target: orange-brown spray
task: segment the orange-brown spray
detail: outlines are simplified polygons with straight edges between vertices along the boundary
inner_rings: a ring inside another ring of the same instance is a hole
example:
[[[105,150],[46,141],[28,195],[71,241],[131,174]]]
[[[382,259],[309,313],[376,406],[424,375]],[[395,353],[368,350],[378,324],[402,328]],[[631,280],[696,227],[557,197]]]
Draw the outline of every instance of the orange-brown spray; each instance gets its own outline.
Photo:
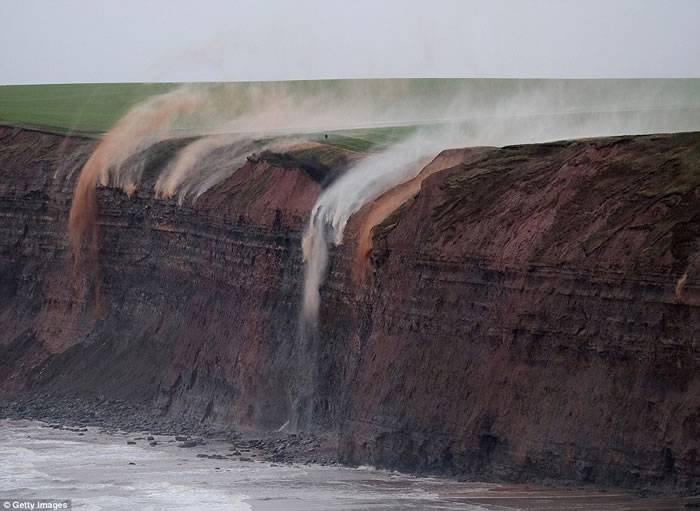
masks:
[[[179,117],[192,112],[202,104],[203,96],[197,91],[189,87],[181,87],[172,91],[149,99],[131,109],[103,138],[82,169],[75,188],[69,218],[69,238],[71,244],[75,271],[81,267],[86,274],[95,273],[97,266],[97,210],[96,189],[99,184],[103,185],[112,184],[120,187],[128,193],[134,193],[138,184],[140,171],[132,171],[123,168],[123,163],[140,149],[161,139],[167,137],[167,131]]]
[[[683,301],[684,290],[688,279],[688,272],[686,271],[678,280],[675,287],[675,297],[677,303],[682,303]]]

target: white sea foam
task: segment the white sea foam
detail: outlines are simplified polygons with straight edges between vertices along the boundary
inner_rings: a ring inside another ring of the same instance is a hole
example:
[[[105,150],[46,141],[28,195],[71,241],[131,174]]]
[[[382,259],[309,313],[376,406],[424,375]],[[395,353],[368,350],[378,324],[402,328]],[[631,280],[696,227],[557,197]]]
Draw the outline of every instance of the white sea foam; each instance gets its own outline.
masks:
[[[150,447],[146,441],[137,441],[137,445],[127,445],[125,441],[139,435],[102,434],[92,429],[82,436],[72,432],[48,428],[38,423],[1,420],[0,428],[0,496],[12,498],[50,498],[71,499],[75,508],[99,511],[131,509],[154,510],[280,511],[367,509],[459,509],[478,510],[478,506],[457,506],[439,498],[432,488],[422,488],[419,479],[380,472],[375,473],[335,467],[303,466],[197,458],[196,454],[202,452],[227,452],[228,445],[212,443],[193,449],[180,449],[163,437],[157,447]]]

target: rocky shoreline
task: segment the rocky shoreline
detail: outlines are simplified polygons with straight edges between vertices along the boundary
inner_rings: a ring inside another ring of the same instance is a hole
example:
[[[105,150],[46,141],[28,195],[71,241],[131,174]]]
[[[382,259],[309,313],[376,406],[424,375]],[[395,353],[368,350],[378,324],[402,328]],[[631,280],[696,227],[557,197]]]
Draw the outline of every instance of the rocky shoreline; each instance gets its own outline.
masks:
[[[51,399],[47,394],[24,399],[0,400],[0,420],[25,420],[43,423],[43,427],[90,438],[96,434],[105,434],[123,439],[127,446],[158,449],[173,447],[181,449],[193,458],[212,461],[211,471],[222,473],[235,463],[266,463],[271,467],[309,465],[328,467],[343,467],[337,457],[337,443],[330,436],[276,432],[241,432],[158,419],[147,413],[145,408],[119,400],[83,399]],[[532,484],[510,487],[504,485],[501,497],[487,496],[487,501],[502,497],[508,505],[524,505],[523,509],[535,509],[529,499],[548,494],[561,498],[568,495],[574,500],[579,494],[587,497],[586,505],[609,494],[609,502],[600,501],[607,506],[618,500],[622,504],[630,502],[630,510],[670,511],[700,508],[700,496],[683,496],[645,489],[620,493],[618,488],[582,484],[574,481],[558,481],[545,479]],[[468,479],[441,477],[443,481],[461,482],[468,486],[480,483]],[[143,465],[138,449],[127,463],[131,466]],[[535,497],[518,497],[518,492],[531,492]],[[401,474],[401,477],[421,477],[429,474]]]
[[[100,432],[107,433],[123,432],[130,433],[127,444],[156,446],[161,443],[173,443],[179,447],[185,449],[201,446],[211,446],[212,453],[198,453],[196,457],[213,459],[298,464],[338,465],[337,442],[333,436],[278,431],[264,432],[248,432],[206,424],[197,424],[191,421],[157,417],[147,406],[130,403],[120,399],[84,398],[57,398],[43,394],[34,396],[11,399],[0,399],[0,419],[29,420],[43,422],[49,427],[82,435],[91,427],[100,428]]]

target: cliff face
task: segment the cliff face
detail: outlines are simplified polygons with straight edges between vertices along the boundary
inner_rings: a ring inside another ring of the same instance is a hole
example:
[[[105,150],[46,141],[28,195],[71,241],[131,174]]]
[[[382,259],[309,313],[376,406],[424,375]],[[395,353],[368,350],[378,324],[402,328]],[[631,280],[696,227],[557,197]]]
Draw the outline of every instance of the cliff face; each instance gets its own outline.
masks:
[[[356,239],[373,216],[370,204],[351,219],[344,244],[332,251],[328,279],[323,287],[319,329],[300,336],[298,318],[304,273],[299,240],[310,210],[325,181],[339,172],[343,159],[322,166],[295,155],[261,155],[189,206],[153,198],[150,179],[132,198],[115,189],[99,188],[99,256],[95,271],[72,267],[66,235],[66,220],[76,173],[94,145],[93,141],[4,128],[0,132],[0,387],[7,396],[41,391],[67,395],[96,395],[149,403],[163,416],[254,429],[276,429],[290,420],[299,427],[338,431],[343,460],[409,469],[513,479],[548,477],[633,485],[648,483],[691,490],[700,488],[700,290],[697,279],[700,268],[700,134],[623,137],[444,153],[445,170],[427,173],[416,194],[373,228],[369,261],[358,279]],[[154,176],[178,148],[178,141],[158,144],[146,173]],[[86,283],[97,277],[100,296]]]
[[[354,332],[357,349],[353,375],[340,387],[348,390],[342,449],[347,458],[430,468],[445,466],[519,478],[533,473],[626,483],[651,479],[674,479],[697,485],[700,414],[699,316],[697,280],[700,208],[697,184],[700,152],[697,134],[613,139],[505,148],[485,154],[481,160],[427,178],[419,195],[375,231],[374,269],[368,284],[359,292],[362,327],[337,329],[329,312],[343,305],[328,293],[324,338],[340,338],[344,332]],[[677,283],[687,271],[686,284],[676,293]],[[341,261],[333,276],[340,280],[344,274]]]
[[[288,360],[294,344],[302,270],[299,233],[306,218],[287,205],[300,187],[311,204],[320,188],[317,182],[300,169],[275,167],[265,161],[249,162],[216,193],[200,198],[196,207],[179,206],[173,201],[155,200],[147,186],[132,197],[114,189],[99,189],[99,255],[96,270],[72,266],[65,221],[79,164],[67,179],[68,169],[55,179],[53,165],[28,164],[25,153],[43,151],[53,159],[60,139],[47,135],[16,132],[11,140],[31,139],[27,144],[7,144],[2,169],[7,201],[3,200],[2,295],[2,338],[3,390],[42,390],[71,395],[88,393],[137,401],[153,402],[161,413],[196,420],[254,428],[279,427],[289,417]],[[162,143],[150,173],[155,174],[177,147]],[[256,189],[238,186],[237,178],[257,172],[266,178],[255,181]],[[78,140],[80,154],[87,155],[94,143]],[[277,196],[265,200],[262,185],[276,188]],[[98,296],[88,284],[96,275],[100,282]]]

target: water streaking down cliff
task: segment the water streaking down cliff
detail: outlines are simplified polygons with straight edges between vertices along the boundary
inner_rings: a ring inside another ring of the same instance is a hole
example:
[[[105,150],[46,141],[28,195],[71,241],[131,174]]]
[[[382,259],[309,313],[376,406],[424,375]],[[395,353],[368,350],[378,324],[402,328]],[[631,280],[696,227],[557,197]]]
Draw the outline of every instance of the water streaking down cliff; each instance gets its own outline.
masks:
[[[0,385],[5,410],[17,414],[31,398],[120,400],[151,410],[153,422],[180,423],[188,427],[256,431],[310,432],[335,438],[338,458],[346,463],[491,480],[525,481],[551,479],[689,493],[700,487],[700,385],[699,306],[700,134],[688,133],[612,137],[516,146],[455,149],[430,157],[413,175],[423,177],[400,193],[394,188],[371,200],[350,216],[340,245],[329,243],[325,278],[320,281],[318,321],[312,332],[299,327],[305,274],[301,239],[315,201],[359,156],[354,152],[316,140],[252,151],[230,175],[191,202],[155,196],[157,176],[191,140],[176,138],[156,142],[139,153],[140,185],[128,193],[112,185],[96,187],[96,251],[76,266],[66,228],[75,182],[97,141],[13,128],[0,129]]]

